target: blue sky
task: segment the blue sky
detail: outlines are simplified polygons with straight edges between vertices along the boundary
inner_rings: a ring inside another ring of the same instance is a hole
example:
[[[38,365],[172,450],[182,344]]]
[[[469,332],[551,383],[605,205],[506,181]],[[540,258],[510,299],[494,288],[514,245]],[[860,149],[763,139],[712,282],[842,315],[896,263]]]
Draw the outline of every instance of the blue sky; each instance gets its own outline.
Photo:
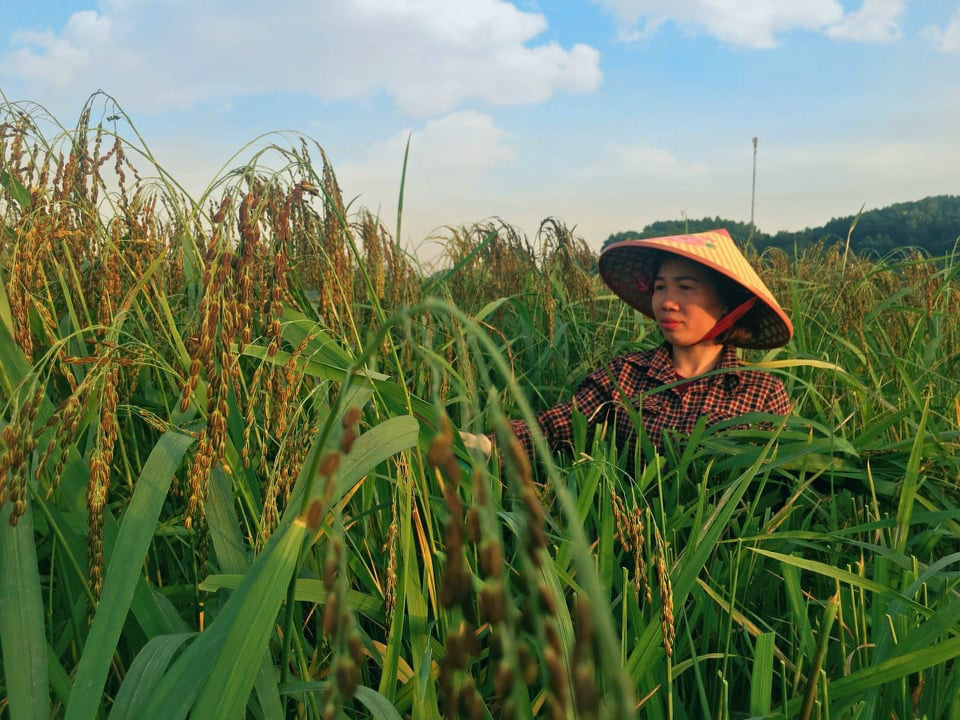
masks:
[[[758,138],[755,221],[766,232],[818,225],[837,216],[931,195],[960,193],[960,0],[358,0],[321,1],[157,0],[0,0],[0,88],[8,100],[39,102],[65,126],[72,126],[89,94],[101,88],[116,98],[163,166],[195,194],[201,192],[233,155],[262,133],[287,129],[307,135],[326,149],[346,196],[379,213],[394,228],[404,143],[411,138],[401,240],[428,258],[438,251],[428,239],[447,225],[462,225],[497,215],[533,237],[542,218],[558,216],[598,249],[609,234],[661,219],[713,216],[749,221],[754,136]]]

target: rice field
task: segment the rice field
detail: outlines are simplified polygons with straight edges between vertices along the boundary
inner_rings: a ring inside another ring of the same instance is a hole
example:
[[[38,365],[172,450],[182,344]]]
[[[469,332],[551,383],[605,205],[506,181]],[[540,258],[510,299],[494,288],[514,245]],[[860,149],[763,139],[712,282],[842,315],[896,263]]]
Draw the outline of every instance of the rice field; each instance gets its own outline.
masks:
[[[277,134],[251,146],[248,159],[218,175],[198,199],[187,195],[109,98],[94,96],[73,128],[62,128],[37,105],[0,105],[0,641],[0,719],[332,718],[960,718],[960,264],[957,256],[931,258],[907,249],[895,256],[862,258],[824,244],[799,254],[747,251],[797,327],[789,346],[747,358],[783,378],[794,405],[792,416],[770,429],[705,428],[666,444],[661,455],[644,446],[635,478],[608,433],[591,434],[579,418],[574,453],[552,458],[541,439],[534,466],[511,443],[505,419],[526,418],[564,398],[591,369],[618,353],[659,343],[654,325],[615,298],[596,277],[596,253],[561,220],[548,217],[533,238],[498,220],[441,229],[444,257],[427,267],[398,246],[399,233],[362,208],[347,207],[323,147],[307,137]],[[498,450],[489,462],[463,448],[456,429],[498,432]]]

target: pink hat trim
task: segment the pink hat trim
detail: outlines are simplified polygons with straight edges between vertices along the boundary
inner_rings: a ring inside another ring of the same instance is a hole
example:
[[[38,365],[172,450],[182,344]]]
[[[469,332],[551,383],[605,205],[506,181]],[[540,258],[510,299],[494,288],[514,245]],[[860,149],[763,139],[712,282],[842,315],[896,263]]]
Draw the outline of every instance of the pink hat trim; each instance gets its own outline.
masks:
[[[738,306],[732,311],[717,321],[713,328],[704,335],[698,342],[713,339],[731,327],[752,308],[758,299],[757,295],[753,295]]]

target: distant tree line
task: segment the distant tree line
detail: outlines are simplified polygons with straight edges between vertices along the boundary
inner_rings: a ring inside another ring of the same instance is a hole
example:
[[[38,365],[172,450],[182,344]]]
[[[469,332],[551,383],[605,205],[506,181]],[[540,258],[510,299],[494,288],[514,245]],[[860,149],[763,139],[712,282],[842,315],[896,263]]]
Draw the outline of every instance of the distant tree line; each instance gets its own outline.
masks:
[[[933,256],[947,255],[960,248],[960,196],[941,195],[928,197],[917,201],[898,203],[859,214],[831,219],[822,226],[796,231],[780,231],[772,235],[755,229],[752,234],[752,242],[756,248],[778,247],[790,252],[802,250],[818,242],[845,244],[849,233],[851,251],[860,254],[885,256],[894,251],[906,248],[921,248]],[[722,227],[727,229],[738,244],[746,244],[751,237],[751,225],[746,223],[715,217],[711,218],[658,221],[649,224],[640,231],[628,231],[612,234],[603,245],[629,239],[701,232]]]

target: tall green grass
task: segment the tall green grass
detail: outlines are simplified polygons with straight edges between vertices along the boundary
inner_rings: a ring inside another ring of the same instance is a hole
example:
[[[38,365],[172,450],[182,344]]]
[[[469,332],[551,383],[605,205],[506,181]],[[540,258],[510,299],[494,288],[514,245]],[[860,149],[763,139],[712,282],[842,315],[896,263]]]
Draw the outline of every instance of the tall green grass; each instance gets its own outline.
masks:
[[[345,206],[324,151],[305,138],[272,137],[193,200],[159,167],[132,127],[117,136],[108,117],[126,118],[107,96],[94,96],[74,129],[61,129],[34,106],[4,105],[0,138],[0,367],[3,491],[0,537],[0,718],[353,717],[960,718],[957,485],[960,480],[960,268],[955,257],[844,258],[843,249],[821,246],[797,256],[753,252],[753,259],[794,320],[797,335],[788,347],[748,358],[785,379],[795,412],[769,430],[698,426],[690,438],[676,438],[631,477],[613,439],[576,419],[574,452],[554,459],[539,440],[539,469],[512,453],[504,418],[527,417],[563,398],[588,371],[616,353],[659,342],[649,323],[614,298],[595,277],[596,255],[558,219],[547,219],[532,240],[502,221],[446,229],[444,261],[428,269],[406,254],[373,214]],[[461,447],[454,428],[500,432],[499,454],[489,464]]]

